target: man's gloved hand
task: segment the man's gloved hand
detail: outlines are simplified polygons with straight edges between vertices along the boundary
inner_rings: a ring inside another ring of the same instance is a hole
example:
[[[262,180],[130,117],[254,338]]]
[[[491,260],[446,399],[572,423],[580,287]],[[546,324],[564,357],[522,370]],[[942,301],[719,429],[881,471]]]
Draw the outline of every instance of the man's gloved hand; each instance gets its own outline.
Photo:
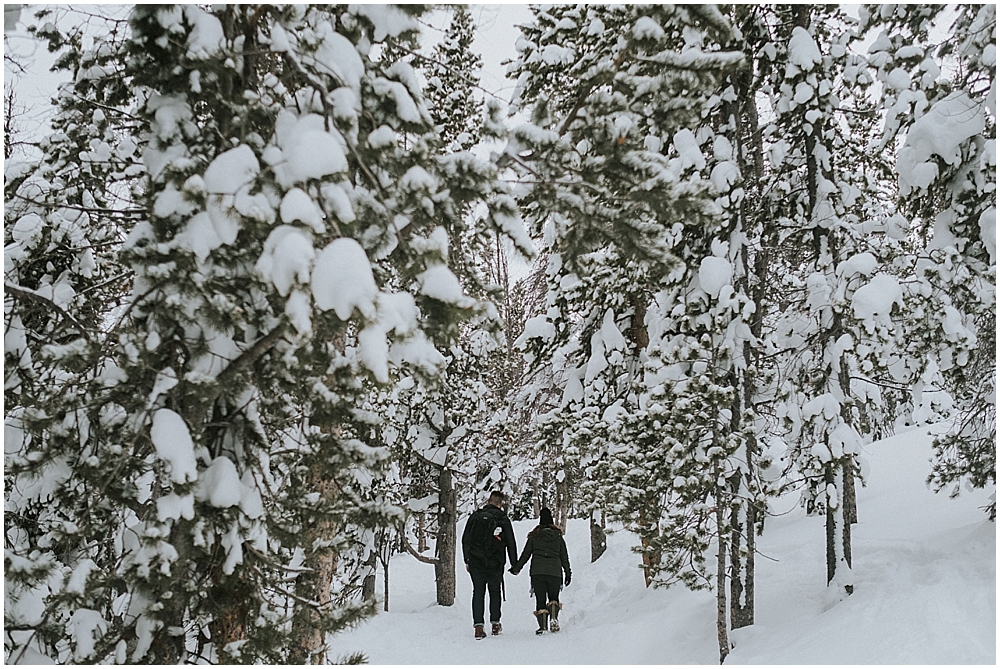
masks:
[[[565,577],[565,580],[564,585],[568,587],[570,585],[571,579],[571,574],[567,573]]]

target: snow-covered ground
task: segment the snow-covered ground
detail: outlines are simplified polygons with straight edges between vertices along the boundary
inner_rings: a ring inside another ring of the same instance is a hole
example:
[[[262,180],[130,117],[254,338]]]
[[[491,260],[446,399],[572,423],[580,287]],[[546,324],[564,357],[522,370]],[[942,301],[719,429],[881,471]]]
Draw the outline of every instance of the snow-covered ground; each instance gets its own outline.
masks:
[[[725,664],[996,664],[996,533],[980,508],[988,502],[989,491],[966,492],[956,499],[931,492],[923,482],[929,472],[930,436],[917,429],[865,447],[870,464],[867,486],[858,490],[859,522],[854,528],[854,594],[841,602],[831,601],[825,583],[823,519],[805,517],[792,498],[777,500],[773,510],[791,512],[769,519],[756,564],[756,625],[730,633],[735,647]],[[507,574],[502,635],[476,642],[472,633],[470,579],[460,570],[455,606],[436,606],[432,567],[403,554],[395,557],[390,566],[390,610],[333,639],[332,658],[362,650],[373,664],[718,664],[713,592],[690,592],[680,586],[666,590],[647,590],[625,531],[608,536],[608,550],[598,562],[590,564],[587,521],[573,520],[567,536],[575,578],[563,594],[562,632],[536,637],[527,569],[518,578]],[[533,521],[515,522],[515,531],[521,543]]]

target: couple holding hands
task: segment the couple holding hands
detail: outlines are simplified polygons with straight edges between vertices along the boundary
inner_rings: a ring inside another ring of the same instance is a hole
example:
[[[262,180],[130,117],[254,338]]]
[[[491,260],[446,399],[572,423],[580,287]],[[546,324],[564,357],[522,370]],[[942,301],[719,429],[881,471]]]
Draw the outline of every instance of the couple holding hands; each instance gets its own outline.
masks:
[[[473,582],[473,614],[476,640],[486,638],[484,618],[486,590],[490,592],[490,610],[493,635],[498,635],[502,628],[500,622],[504,567],[509,554],[511,563],[510,573],[517,576],[530,559],[531,584],[536,600],[535,616],[539,626],[535,634],[542,634],[547,630],[554,632],[559,630],[558,614],[561,608],[559,593],[564,584],[568,586],[571,580],[571,571],[567,548],[562,531],[554,525],[552,513],[548,508],[541,509],[538,526],[529,532],[524,549],[519,558],[511,523],[505,512],[506,497],[502,492],[492,491],[486,506],[475,512],[466,525],[462,540],[465,563]]]

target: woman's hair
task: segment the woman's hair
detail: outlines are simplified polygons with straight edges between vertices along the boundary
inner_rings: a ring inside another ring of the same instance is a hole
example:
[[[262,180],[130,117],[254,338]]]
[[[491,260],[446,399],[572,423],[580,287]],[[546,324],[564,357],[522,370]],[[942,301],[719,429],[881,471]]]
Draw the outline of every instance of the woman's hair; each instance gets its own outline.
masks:
[[[561,533],[562,533],[560,529],[554,525],[554,523],[551,511],[547,508],[542,508],[540,512],[539,525],[529,532],[529,536],[534,534],[540,530],[551,527]]]
[[[539,525],[554,525],[552,513],[550,509],[546,508],[542,508],[540,512]]]

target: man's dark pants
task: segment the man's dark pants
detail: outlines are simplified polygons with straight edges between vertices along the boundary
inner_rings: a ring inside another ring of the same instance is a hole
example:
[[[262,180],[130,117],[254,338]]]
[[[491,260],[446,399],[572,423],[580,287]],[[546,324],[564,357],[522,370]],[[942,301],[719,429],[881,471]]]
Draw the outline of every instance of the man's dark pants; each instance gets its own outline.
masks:
[[[473,584],[472,607],[473,611],[474,625],[484,625],[485,594],[489,590],[490,606],[490,623],[499,623],[501,618],[501,588],[503,577],[503,567],[496,571],[476,568],[470,565],[469,570]]]

